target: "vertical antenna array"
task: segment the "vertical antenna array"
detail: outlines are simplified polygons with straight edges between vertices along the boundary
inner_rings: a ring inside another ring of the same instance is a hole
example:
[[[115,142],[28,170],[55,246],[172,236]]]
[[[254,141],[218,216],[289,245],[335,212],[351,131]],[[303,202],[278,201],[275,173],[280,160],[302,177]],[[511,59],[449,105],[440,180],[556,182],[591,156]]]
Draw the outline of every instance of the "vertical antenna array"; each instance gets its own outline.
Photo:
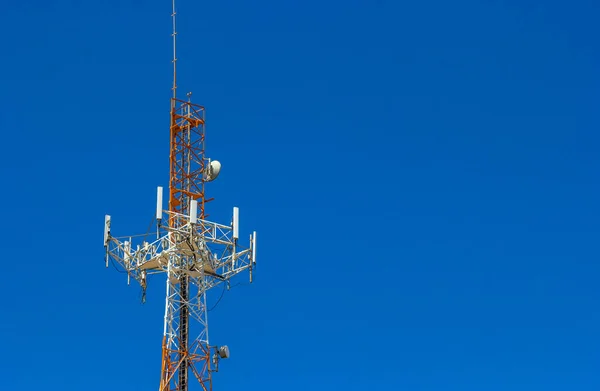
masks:
[[[251,283],[253,268],[256,262],[256,231],[249,235],[249,245],[243,246],[239,240],[239,209],[234,207],[231,225],[208,221],[204,205],[211,200],[205,198],[205,184],[218,177],[221,165],[218,161],[209,159],[205,155],[205,108],[191,102],[177,99],[176,56],[176,15],[175,0],[172,0],[173,76],[173,94],[170,107],[169,201],[167,210],[162,209],[163,187],[157,189],[156,226],[157,239],[151,242],[146,241],[147,235],[113,236],[111,232],[111,216],[105,216],[104,234],[105,264],[116,263],[127,272],[128,283],[132,278],[139,283],[145,296],[148,275],[164,274],[166,278],[166,288],[160,385],[159,391],[188,391],[191,379],[204,390],[212,390],[212,373],[217,372],[220,360],[229,357],[229,350],[227,346],[210,345],[208,335],[207,291],[223,283],[229,288],[231,279],[247,270]]]

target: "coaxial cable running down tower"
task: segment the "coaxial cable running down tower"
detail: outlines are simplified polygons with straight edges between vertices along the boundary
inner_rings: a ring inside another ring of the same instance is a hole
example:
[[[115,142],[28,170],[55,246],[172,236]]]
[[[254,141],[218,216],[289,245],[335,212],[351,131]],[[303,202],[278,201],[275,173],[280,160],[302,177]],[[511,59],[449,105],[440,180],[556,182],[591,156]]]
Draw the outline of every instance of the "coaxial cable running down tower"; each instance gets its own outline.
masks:
[[[127,272],[128,281],[135,279],[145,293],[148,276],[152,274],[166,274],[166,290],[162,353],[162,364],[159,391],[187,391],[193,383],[199,384],[202,390],[212,390],[212,373],[217,371],[220,359],[229,357],[229,347],[209,344],[207,309],[207,292],[221,283],[229,285],[231,277],[248,270],[251,283],[253,268],[256,262],[256,231],[250,235],[248,247],[243,247],[239,241],[239,209],[234,206],[231,224],[221,224],[207,220],[205,206],[211,199],[205,198],[205,184],[215,179],[219,174],[222,165],[217,161],[208,159],[205,154],[205,109],[201,106],[191,103],[189,93],[187,101],[177,99],[175,1],[173,0],[173,95],[171,105],[168,210],[163,210],[163,188],[158,186],[157,193],[156,224],[156,240],[146,241],[147,235],[113,236],[111,230],[111,216],[105,216],[104,235],[105,263],[115,262]]]

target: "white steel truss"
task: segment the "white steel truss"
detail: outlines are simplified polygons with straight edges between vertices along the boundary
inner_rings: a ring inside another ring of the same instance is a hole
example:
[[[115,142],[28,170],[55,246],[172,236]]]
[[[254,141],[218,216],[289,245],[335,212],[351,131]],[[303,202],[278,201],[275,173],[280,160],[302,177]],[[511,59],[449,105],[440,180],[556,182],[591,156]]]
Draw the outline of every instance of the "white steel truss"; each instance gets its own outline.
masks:
[[[256,261],[256,232],[250,235],[249,247],[243,247],[238,243],[237,208],[234,208],[234,217],[231,225],[225,225],[201,219],[196,219],[193,212],[188,216],[170,211],[163,211],[171,222],[176,220],[178,224],[161,224],[161,219],[157,219],[156,240],[146,241],[147,235],[136,235],[125,237],[116,237],[111,235],[111,217],[106,215],[104,242],[106,253],[106,266],[113,261],[120,265],[128,275],[128,283],[131,278],[137,281],[145,292],[147,284],[147,275],[166,273],[166,293],[163,338],[163,348],[172,353],[174,362],[183,350],[188,358],[185,362],[194,376],[202,383],[206,379],[210,379],[210,372],[218,370],[219,348],[209,344],[206,292],[222,283],[228,283],[232,277],[248,269],[251,283],[252,271]],[[187,346],[180,339],[182,327],[189,342]],[[170,377],[178,370],[180,362],[175,364]],[[160,380],[167,383],[165,390],[172,379],[168,378]],[[187,312],[188,316],[180,316],[182,309]],[[201,357],[211,357],[202,362]],[[182,318],[187,324],[181,325]],[[196,366],[194,362],[203,363]]]

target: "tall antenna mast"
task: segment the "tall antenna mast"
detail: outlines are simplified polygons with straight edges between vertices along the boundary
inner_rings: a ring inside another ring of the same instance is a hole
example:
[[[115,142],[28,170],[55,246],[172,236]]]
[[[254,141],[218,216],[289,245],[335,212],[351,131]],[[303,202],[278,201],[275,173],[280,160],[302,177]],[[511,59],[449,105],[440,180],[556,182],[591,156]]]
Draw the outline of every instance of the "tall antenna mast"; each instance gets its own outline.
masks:
[[[251,283],[253,268],[256,262],[256,231],[250,235],[248,247],[243,247],[239,241],[239,209],[234,206],[231,224],[221,224],[207,220],[205,204],[212,200],[205,197],[205,184],[212,181],[219,175],[222,164],[205,156],[205,108],[191,102],[191,93],[187,102],[176,98],[176,19],[175,0],[173,0],[172,20],[173,24],[173,94],[170,107],[170,148],[169,163],[170,169],[168,209],[163,211],[163,187],[157,188],[156,226],[157,240],[150,241],[147,234],[118,237],[111,234],[111,216],[105,215],[104,235],[105,259],[106,267],[111,262],[118,264],[127,272],[128,284],[132,278],[139,283],[145,296],[148,276],[152,274],[166,274],[166,287],[160,391],[187,391],[191,380],[195,379],[204,391],[212,390],[212,373],[218,371],[220,359],[229,357],[229,350],[227,346],[210,345],[208,335],[207,291],[219,285],[229,288],[232,277],[248,270]]]
[[[175,0],[172,0],[172,26],[173,30],[172,32],[173,54],[173,61],[172,59],[173,67],[173,87],[172,85],[173,98],[176,98],[176,91],[177,87],[176,80],[176,65],[177,61],[176,52],[176,37],[177,33],[176,28],[176,13]]]

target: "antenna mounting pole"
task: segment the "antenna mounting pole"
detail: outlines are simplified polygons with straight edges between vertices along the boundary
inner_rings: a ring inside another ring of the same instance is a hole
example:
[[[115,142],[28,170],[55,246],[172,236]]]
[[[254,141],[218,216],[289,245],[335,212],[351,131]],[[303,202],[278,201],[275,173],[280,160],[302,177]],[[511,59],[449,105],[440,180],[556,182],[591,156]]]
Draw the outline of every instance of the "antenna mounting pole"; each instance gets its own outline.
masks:
[[[177,60],[176,53],[176,37],[177,33],[176,28],[176,13],[175,0],[172,0],[172,25],[173,29],[172,33],[173,49],[173,61],[172,59],[173,67],[173,84],[172,88],[173,94],[173,98],[176,98],[176,92],[177,88],[176,79],[176,64]]]

